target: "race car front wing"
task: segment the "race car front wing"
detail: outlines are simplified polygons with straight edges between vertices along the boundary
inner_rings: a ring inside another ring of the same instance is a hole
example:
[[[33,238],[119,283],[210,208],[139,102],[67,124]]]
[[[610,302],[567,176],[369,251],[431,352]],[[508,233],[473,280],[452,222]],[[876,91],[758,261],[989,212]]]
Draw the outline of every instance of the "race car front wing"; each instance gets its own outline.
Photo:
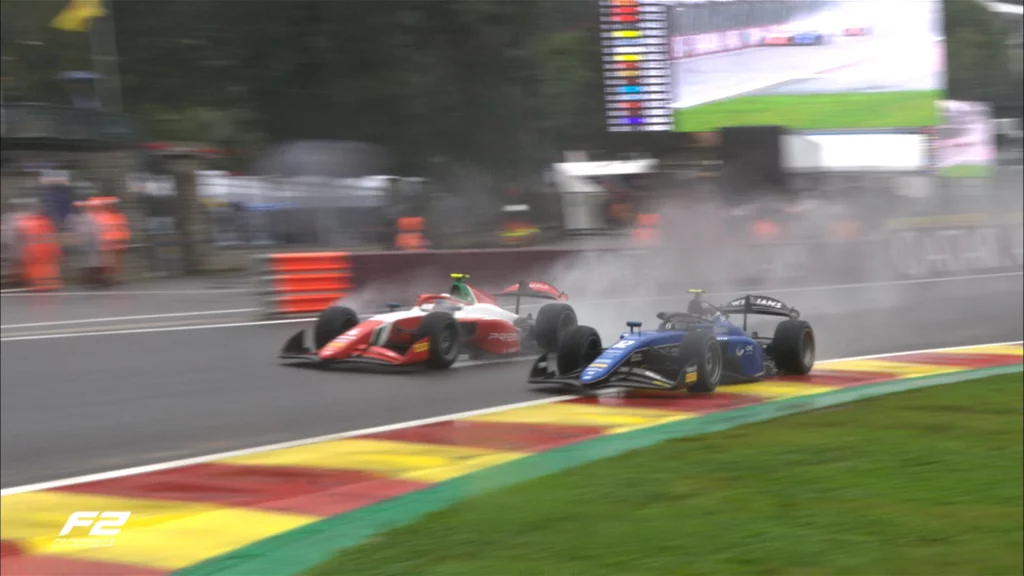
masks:
[[[559,375],[556,370],[550,369],[547,355],[543,355],[535,361],[527,382],[534,384],[559,385],[578,392],[591,392],[606,388],[624,388],[665,391],[678,391],[686,388],[695,382],[697,377],[697,363],[692,362],[682,369],[685,373],[684,378],[678,379],[678,374],[669,376],[641,366],[622,365],[602,379],[585,383],[581,381],[582,369]]]
[[[323,367],[346,364],[354,364],[395,367],[399,365],[394,362],[382,359],[356,356],[342,359],[323,359],[313,350],[307,347],[305,343],[305,330],[300,330],[287,341],[278,356],[279,359],[288,360]]]

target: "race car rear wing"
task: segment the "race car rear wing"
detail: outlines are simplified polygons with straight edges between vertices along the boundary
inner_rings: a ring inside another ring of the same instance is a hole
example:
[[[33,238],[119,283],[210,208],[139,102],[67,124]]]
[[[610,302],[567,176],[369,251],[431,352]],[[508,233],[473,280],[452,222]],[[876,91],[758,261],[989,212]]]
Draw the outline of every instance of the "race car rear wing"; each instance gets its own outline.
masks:
[[[521,299],[525,297],[561,301],[567,300],[568,296],[566,293],[559,290],[552,285],[544,282],[523,280],[517,283],[493,294],[496,298],[505,297],[514,297],[516,302],[515,307],[515,313],[519,314]]]
[[[747,316],[752,314],[784,317],[792,319],[798,319],[801,313],[796,309],[788,306],[777,299],[765,296],[749,294],[733,300],[719,308],[718,311],[723,314],[743,314],[743,330],[747,329]]]

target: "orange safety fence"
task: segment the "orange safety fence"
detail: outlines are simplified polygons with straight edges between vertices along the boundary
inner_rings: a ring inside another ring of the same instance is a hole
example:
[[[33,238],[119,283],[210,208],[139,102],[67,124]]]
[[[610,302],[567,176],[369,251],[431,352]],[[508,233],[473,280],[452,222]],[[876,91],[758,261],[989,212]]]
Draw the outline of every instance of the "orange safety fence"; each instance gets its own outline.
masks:
[[[429,244],[424,235],[425,223],[423,217],[407,217],[399,218],[396,223],[398,231],[395,237],[395,248],[399,250],[423,250],[427,249]]]
[[[651,213],[642,213],[636,215],[635,224],[632,233],[632,238],[635,244],[642,246],[655,246],[660,244],[660,215]]]
[[[270,254],[256,257],[263,289],[261,294],[264,298],[264,313],[269,315],[317,313],[328,307],[335,301],[346,296],[352,288],[352,269],[348,252],[323,252],[319,253],[288,253]]]

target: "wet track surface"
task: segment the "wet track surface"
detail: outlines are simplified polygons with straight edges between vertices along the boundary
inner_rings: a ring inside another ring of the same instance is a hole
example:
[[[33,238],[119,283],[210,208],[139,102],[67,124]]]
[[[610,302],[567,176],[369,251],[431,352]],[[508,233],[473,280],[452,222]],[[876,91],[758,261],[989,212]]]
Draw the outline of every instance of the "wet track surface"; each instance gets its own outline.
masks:
[[[2,395],[0,463],[3,487],[43,481],[375,426],[540,398],[544,395],[524,384],[529,361],[458,368],[440,373],[382,374],[338,371],[324,372],[280,365],[275,356],[285,339],[305,323],[238,325],[166,331],[158,327],[149,332],[60,337],[88,325],[95,332],[130,330],[157,322],[178,326],[198,321],[196,317],[122,319],[133,316],[209,310],[243,310],[253,305],[252,299],[228,292],[219,294],[53,297],[49,303],[40,298],[31,306],[13,297],[3,297]],[[766,291],[802,310],[815,327],[819,342],[819,359],[1022,339],[1024,282],[1019,274],[939,282]],[[685,307],[686,297],[646,301],[620,297],[599,303],[575,303],[581,322],[597,326],[606,340],[613,339],[626,320],[637,319],[653,325],[656,311]],[[203,317],[204,324],[244,323],[255,319],[253,311]],[[80,324],[16,327],[41,322],[67,322],[104,317],[116,319]],[[40,331],[51,337],[25,340],[15,338]]]

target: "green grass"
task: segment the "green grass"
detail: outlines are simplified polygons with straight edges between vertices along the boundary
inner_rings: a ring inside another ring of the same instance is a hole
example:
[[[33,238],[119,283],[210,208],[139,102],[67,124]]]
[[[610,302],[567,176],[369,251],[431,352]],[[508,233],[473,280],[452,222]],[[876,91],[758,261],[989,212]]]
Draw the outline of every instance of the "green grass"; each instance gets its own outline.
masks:
[[[981,165],[954,165],[940,168],[939,175],[950,178],[988,178],[992,172],[991,166]]]
[[[1023,569],[1022,417],[1024,385],[1019,374],[913,391],[733,429],[726,432],[668,442],[472,499],[346,551],[310,573],[317,575],[587,575],[815,575],[1020,575]]]
[[[945,97],[943,91],[917,91],[788,95],[756,95],[740,97],[675,111],[676,130],[688,132],[713,131],[721,127],[745,125],[781,125],[794,129],[837,129],[936,126],[939,122],[935,101]]]

